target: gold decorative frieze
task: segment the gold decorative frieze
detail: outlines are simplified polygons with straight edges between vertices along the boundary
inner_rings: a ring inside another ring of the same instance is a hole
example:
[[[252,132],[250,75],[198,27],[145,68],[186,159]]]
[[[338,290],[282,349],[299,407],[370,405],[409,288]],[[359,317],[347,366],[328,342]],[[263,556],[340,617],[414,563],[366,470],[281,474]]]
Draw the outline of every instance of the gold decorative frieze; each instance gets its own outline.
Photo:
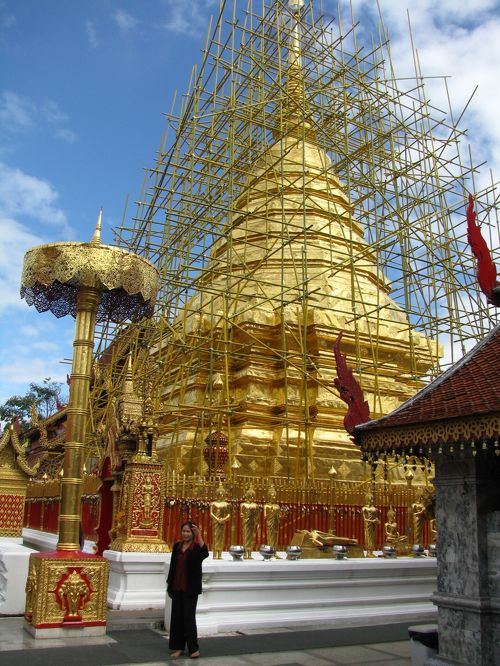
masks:
[[[356,439],[361,445],[363,450],[367,452],[390,451],[398,451],[405,450],[416,455],[428,455],[428,447],[438,445],[466,442],[468,448],[476,442],[481,449],[483,441],[499,438],[500,432],[500,414],[493,414],[484,416],[416,424],[398,428],[390,428],[378,430],[363,430],[356,434]],[[421,449],[425,444],[425,450]]]

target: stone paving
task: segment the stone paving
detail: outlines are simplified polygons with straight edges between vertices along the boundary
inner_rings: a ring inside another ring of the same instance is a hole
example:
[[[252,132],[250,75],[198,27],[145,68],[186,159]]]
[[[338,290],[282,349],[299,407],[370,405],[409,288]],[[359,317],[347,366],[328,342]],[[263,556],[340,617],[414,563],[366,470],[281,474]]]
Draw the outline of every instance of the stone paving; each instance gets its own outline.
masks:
[[[285,629],[277,631],[221,636],[200,639],[201,661],[208,666],[361,666],[407,666],[411,664],[410,653],[411,649],[404,624],[339,629],[329,628],[305,630]],[[18,617],[0,617],[0,663],[6,666],[111,666],[157,666],[169,663],[181,664],[194,663],[189,657],[174,659],[169,658],[168,639],[164,631],[145,626],[120,630],[110,630],[106,636],[94,638],[34,639],[23,630],[23,619]]]

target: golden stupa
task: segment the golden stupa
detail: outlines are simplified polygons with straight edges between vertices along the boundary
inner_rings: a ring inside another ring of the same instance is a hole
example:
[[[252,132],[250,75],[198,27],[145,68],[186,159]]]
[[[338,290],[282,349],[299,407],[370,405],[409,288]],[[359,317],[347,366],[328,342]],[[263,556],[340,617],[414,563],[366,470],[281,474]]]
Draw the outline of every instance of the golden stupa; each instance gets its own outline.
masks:
[[[390,298],[388,281],[378,267],[376,254],[364,239],[364,231],[324,148],[318,145],[309,115],[301,64],[298,26],[295,22],[284,86],[285,94],[276,140],[249,168],[249,173],[224,229],[211,248],[211,258],[182,313],[184,340],[198,339],[196,355],[209,359],[212,348],[229,357],[225,386],[221,386],[221,413],[216,416],[216,429],[231,431],[232,451],[245,475],[326,478],[330,466],[343,467],[345,476],[360,478],[359,455],[342,424],[346,407],[332,386],[336,372],[332,345],[341,330],[344,334],[344,350],[363,371],[363,389],[375,415],[387,413],[416,392],[420,385],[416,379],[435,364],[436,347],[431,340],[411,329],[406,313]],[[217,392],[211,383],[216,372],[224,374],[223,364],[205,363],[203,368],[182,379],[178,369],[185,359],[182,353],[172,358],[164,391],[167,403],[188,410],[204,404],[206,392]],[[193,472],[193,451],[201,447],[200,428],[189,425],[159,439],[158,448],[165,453],[178,446],[178,469]],[[162,420],[167,429],[177,418],[176,414]],[[366,313],[356,322],[352,310]]]
[[[259,14],[250,1],[244,22],[226,23],[228,7],[215,18],[200,70],[195,69],[178,114],[168,113],[168,135],[150,175],[132,227],[122,226],[119,234],[128,248],[142,251],[159,267],[162,283],[157,316],[143,327],[101,331],[101,349],[106,357],[107,395],[119,394],[126,358],[132,358],[134,380],[139,386],[147,370],[158,436],[156,447],[169,472],[205,477],[213,472],[209,448],[220,447],[224,475],[326,480],[334,468],[337,480],[360,481],[368,474],[343,424],[346,407],[334,385],[336,370],[333,345],[342,331],[342,350],[364,391],[373,418],[389,412],[414,394],[429,378],[439,373],[443,347],[448,351],[447,363],[486,327],[488,315],[478,307],[476,320],[459,298],[464,274],[474,274],[450,223],[451,200],[460,196],[466,168],[453,185],[442,176],[440,158],[446,146],[446,165],[463,166],[455,144],[438,136],[430,143],[432,110],[425,99],[397,89],[384,34],[368,55],[360,56],[352,27],[335,29],[315,11],[315,2],[267,2]],[[405,484],[405,470],[393,467],[390,480]],[[453,270],[460,259],[461,275]]]

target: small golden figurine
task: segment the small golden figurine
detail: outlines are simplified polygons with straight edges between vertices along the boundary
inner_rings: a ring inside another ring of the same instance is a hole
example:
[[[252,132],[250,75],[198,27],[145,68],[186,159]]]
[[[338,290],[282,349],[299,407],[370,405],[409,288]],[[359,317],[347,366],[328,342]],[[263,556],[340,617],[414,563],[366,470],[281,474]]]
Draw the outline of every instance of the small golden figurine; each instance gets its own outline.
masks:
[[[374,553],[376,542],[376,530],[379,520],[377,516],[379,510],[373,505],[374,500],[372,496],[367,495],[367,504],[362,507],[362,515],[364,523],[364,545],[367,557],[375,557]]]
[[[143,500],[143,509],[142,514],[141,527],[150,527],[153,523],[151,514],[152,506],[152,494],[154,490],[154,487],[152,483],[151,475],[147,474],[142,488]]]
[[[252,553],[258,521],[259,511],[258,505],[255,502],[255,492],[251,484],[247,489],[245,495],[245,502],[241,503],[240,508],[240,516],[241,520],[243,544],[245,549],[245,559],[252,559]]]
[[[413,544],[423,544],[423,527],[426,517],[426,508],[422,501],[421,495],[411,506],[412,517],[413,539]]]
[[[429,521],[430,535],[431,543],[436,544],[437,542],[437,536],[438,538],[437,531],[436,520],[437,519],[433,518]]]
[[[217,499],[210,504],[210,515],[212,519],[212,541],[213,559],[222,559],[222,552],[224,547],[225,535],[225,527],[231,516],[229,505],[224,499],[225,491],[221,482],[216,492]]]
[[[396,520],[396,512],[391,505],[387,513],[387,521],[384,526],[385,530],[385,540],[388,545],[396,545],[407,541],[406,536],[402,536],[399,531]]]
[[[271,485],[268,492],[268,502],[264,506],[264,517],[266,526],[267,544],[274,548],[275,552],[277,548],[278,536],[280,520],[283,512],[281,506],[276,502],[277,494],[274,485]]]

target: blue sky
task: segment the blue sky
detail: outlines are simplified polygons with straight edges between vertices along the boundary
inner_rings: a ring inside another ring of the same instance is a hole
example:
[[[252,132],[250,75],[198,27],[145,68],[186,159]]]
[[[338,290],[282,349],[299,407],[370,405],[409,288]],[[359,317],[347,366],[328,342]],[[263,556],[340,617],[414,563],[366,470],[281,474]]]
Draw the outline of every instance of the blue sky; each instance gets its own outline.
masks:
[[[128,218],[135,212],[134,202],[140,194],[144,167],[152,164],[164,125],[162,112],[169,110],[174,89],[182,92],[187,86],[192,65],[199,61],[210,14],[218,10],[219,0],[0,0],[0,404],[12,394],[25,392],[30,381],[41,382],[46,376],[63,382],[70,367],[60,363],[72,355],[73,319],[58,320],[50,314],[41,315],[19,299],[19,284],[23,253],[33,245],[61,240],[89,240],[101,205],[104,209],[104,242],[112,242],[111,228],[121,221],[126,197],[129,193]],[[451,0],[381,0],[382,9],[393,40],[393,58],[404,73],[412,64],[408,45],[406,6],[411,11],[414,35],[424,74],[451,74],[450,87],[458,108],[465,103],[476,85],[480,85],[466,119],[475,153],[491,161],[498,177],[500,157],[500,93],[498,84],[500,60],[500,3],[492,0],[476,0],[463,8]],[[374,0],[354,0],[354,6],[362,22],[373,12]],[[324,8],[333,15],[337,1],[323,0]],[[236,2],[240,18],[248,2]]]

